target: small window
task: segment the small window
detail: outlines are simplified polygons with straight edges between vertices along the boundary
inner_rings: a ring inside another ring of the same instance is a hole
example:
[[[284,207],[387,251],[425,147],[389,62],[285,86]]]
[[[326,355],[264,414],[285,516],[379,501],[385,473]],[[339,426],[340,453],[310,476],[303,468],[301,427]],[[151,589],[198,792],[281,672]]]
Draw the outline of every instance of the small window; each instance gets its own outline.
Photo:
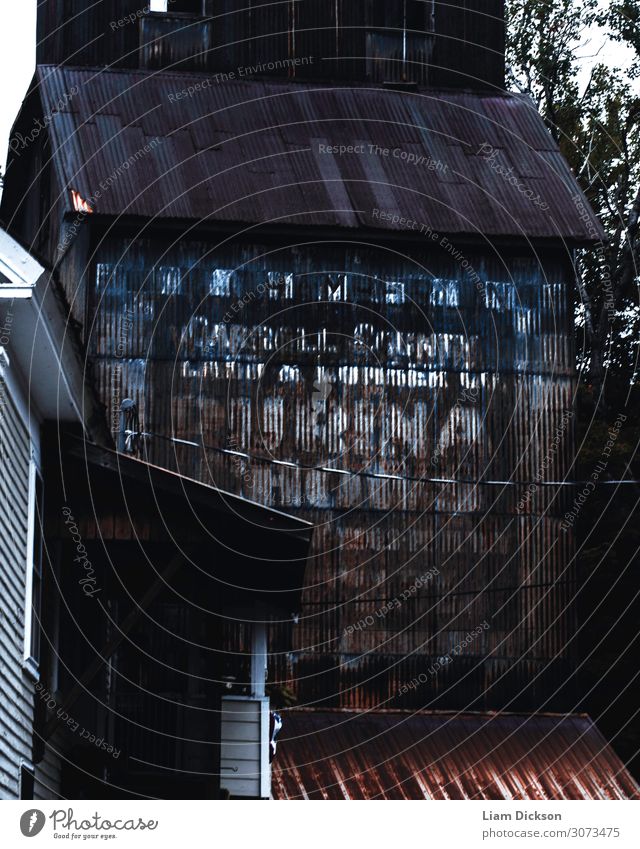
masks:
[[[417,30],[421,32],[430,32],[433,28],[433,16],[434,12],[433,1],[425,0],[373,0],[371,12],[371,25],[375,28],[406,31],[411,30]]]
[[[20,775],[19,798],[22,800],[31,800],[34,798],[35,780],[35,771],[34,766],[30,763],[22,760],[20,768]]]
[[[25,611],[25,631],[24,654],[25,665],[32,673],[37,675],[40,661],[42,594],[43,560],[43,537],[42,533],[43,513],[43,488],[41,475],[32,461],[31,470],[28,527],[28,548]]]
[[[428,69],[431,62],[433,22],[433,3],[426,0],[373,0],[370,6],[366,39],[367,75],[378,82],[393,81],[405,81],[426,82]]]

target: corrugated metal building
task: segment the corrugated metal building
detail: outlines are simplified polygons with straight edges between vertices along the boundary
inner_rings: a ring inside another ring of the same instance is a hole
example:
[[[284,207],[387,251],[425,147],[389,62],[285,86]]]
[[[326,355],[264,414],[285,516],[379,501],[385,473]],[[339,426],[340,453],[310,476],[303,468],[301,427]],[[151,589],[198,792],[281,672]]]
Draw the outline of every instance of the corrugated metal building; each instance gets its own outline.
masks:
[[[279,681],[294,682],[303,703],[324,699],[341,706],[422,705],[531,708],[552,697],[562,707],[561,684],[569,682],[572,578],[570,535],[559,533],[562,491],[529,482],[564,480],[571,459],[573,370],[571,245],[588,242],[598,223],[581,214],[574,180],[530,103],[518,96],[313,87],[287,83],[244,82],[213,85],[173,104],[168,98],[209,78],[121,71],[106,73],[41,67],[36,91],[46,113],[70,90],[78,93],[54,116],[50,129],[52,214],[42,223],[89,350],[113,431],[123,397],[135,399],[147,434],[145,450],[153,461],[315,521],[315,560],[294,652],[273,671]],[[400,694],[401,685],[450,651],[484,620],[492,625],[463,655],[417,692]],[[485,144],[518,179],[506,182],[484,157]],[[365,153],[324,154],[330,144],[364,148]],[[411,598],[382,617],[380,611],[408,592]],[[435,568],[439,572],[418,588],[414,582]],[[197,444],[175,446],[168,436]]]
[[[571,466],[574,372],[572,317],[573,251],[598,239],[601,231],[532,102],[503,91],[503,5],[474,2],[405,4],[429,12],[426,18],[399,17],[394,4],[338,4],[317,32],[289,8],[312,20],[317,3],[228,6],[218,14],[206,4],[179,5],[169,14],[137,16],[131,4],[99,3],[93,16],[78,14],[39,47],[39,69],[14,131],[29,152],[11,157],[2,209],[11,226],[55,264],[95,368],[97,385],[115,436],[122,399],[134,399],[141,419],[140,454],[156,464],[312,521],[315,531],[300,623],[271,630],[271,684],[295,690],[299,703],[356,708],[565,709],[571,707],[574,570],[571,535],[559,532],[564,490],[545,483],[563,481]],[[41,28],[61,19],[54,0],[41,8]],[[46,115],[46,132],[28,133]]]

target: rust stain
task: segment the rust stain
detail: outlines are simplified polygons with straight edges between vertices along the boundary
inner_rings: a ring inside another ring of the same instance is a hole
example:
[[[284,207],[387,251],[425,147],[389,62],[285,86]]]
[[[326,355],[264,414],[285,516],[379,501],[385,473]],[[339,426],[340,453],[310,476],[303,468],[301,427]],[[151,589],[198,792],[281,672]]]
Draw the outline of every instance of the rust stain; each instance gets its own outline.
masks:
[[[574,197],[580,196],[574,178],[536,110],[524,96],[421,89],[411,94],[379,87],[321,86],[276,81],[234,80],[214,85],[207,74],[123,71],[98,75],[88,70],[40,66],[37,72],[44,113],[55,115],[50,128],[63,186],[73,186],[85,199],[94,195],[107,175],[116,173],[131,156],[137,164],[100,195],[96,213],[225,222],[336,227],[352,232],[356,227],[411,236],[424,225],[423,234],[466,234],[474,238],[501,236],[595,241],[602,232],[598,221],[590,212],[579,213]],[[505,165],[545,203],[537,205],[492,169],[481,149],[500,151],[509,148]],[[364,146],[362,154],[332,154],[327,145]],[[78,90],[71,103],[57,113],[64,91]],[[190,87],[200,86],[195,95],[175,97]],[[153,140],[154,147],[142,159],[139,152]],[[419,158],[410,162],[400,157],[411,154]]]
[[[588,716],[416,713],[392,711],[361,714],[347,711],[295,711],[286,712],[273,767],[272,790],[275,799],[372,799],[605,800],[639,799],[640,789]]]

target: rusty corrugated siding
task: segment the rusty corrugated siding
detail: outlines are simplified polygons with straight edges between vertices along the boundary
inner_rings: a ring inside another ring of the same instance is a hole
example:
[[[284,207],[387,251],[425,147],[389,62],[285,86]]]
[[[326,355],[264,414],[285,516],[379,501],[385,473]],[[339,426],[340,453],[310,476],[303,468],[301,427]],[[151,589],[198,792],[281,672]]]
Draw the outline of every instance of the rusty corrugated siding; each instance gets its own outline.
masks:
[[[379,88],[248,81],[215,82],[212,76],[124,71],[103,72],[41,66],[38,72],[45,114],[53,114],[51,125],[53,157],[62,187],[77,189],[100,213],[219,222],[268,223],[388,230],[416,235],[405,223],[380,218],[376,208],[444,234],[468,234],[478,237],[560,238],[592,241],[601,233],[597,219],[576,207],[577,184],[531,101],[519,96],[423,91],[406,93]],[[501,168],[517,177],[514,185],[477,153],[483,144],[490,145]],[[334,155],[324,146],[364,144],[364,153]],[[408,163],[393,151],[422,156],[432,165]],[[174,97],[192,85],[204,86],[192,96]],[[58,112],[59,104],[74,86],[79,92]],[[120,175],[103,191],[100,186],[114,174]],[[524,190],[540,196],[539,204],[531,201]],[[389,152],[370,153],[369,143]],[[149,153],[140,153],[151,141],[155,145]],[[137,156],[134,168],[122,164]]]
[[[284,713],[284,722],[273,767],[272,792],[275,799],[372,799],[605,800],[640,799],[639,787],[587,715],[490,715],[386,712],[360,713],[341,711],[292,711]]]
[[[136,399],[149,438],[144,448],[152,462],[312,520],[316,529],[301,618],[293,630],[295,652],[288,651],[291,627],[272,633],[272,680],[295,689],[300,703],[350,707],[437,707],[531,709],[540,705],[565,708],[570,698],[575,581],[571,533],[560,529],[567,492],[538,486],[524,499],[527,481],[564,479],[572,464],[572,427],[563,423],[573,404],[572,267],[560,244],[537,254],[525,241],[536,236],[593,237],[592,218],[583,222],[571,198],[577,186],[531,103],[519,97],[427,92],[407,94],[380,89],[257,82],[216,83],[169,104],[168,94],[207,78],[190,75],[39,69],[46,98],[60,99],[64,86],[77,85],[81,91],[53,121],[54,160],[62,186],[72,181],[87,198],[134,153],[157,136],[164,140],[102,191],[90,220],[94,248],[83,283],[86,340],[111,423],[124,396]],[[219,222],[280,220],[281,238],[267,242],[254,233],[221,245],[215,239],[142,235],[137,227],[108,233],[100,212]],[[450,233],[514,236],[500,252],[459,237],[453,252],[432,239],[381,244],[394,225],[371,214],[377,205]],[[448,171],[421,169],[386,155],[326,157],[309,148],[315,143],[368,141],[446,161]],[[551,210],[538,207],[472,153],[483,141],[494,145],[501,162],[546,195]],[[228,448],[282,461],[402,476],[396,481],[310,470],[222,455],[214,449]],[[286,223],[332,225],[334,238],[308,230],[301,244]],[[439,663],[484,622],[489,623],[449,664]],[[70,301],[75,297],[79,278],[70,272],[65,278]],[[167,443],[169,436],[204,443],[205,448]],[[485,486],[485,479],[516,481],[516,486]],[[412,691],[405,684],[423,674],[427,681]],[[415,482],[424,478],[455,479],[459,483]],[[318,403],[317,381],[330,387]],[[343,234],[357,235],[359,243],[344,244]]]
[[[206,17],[197,13],[203,9],[197,2],[186,11],[169,2],[169,13],[149,13],[132,0],[94,0],[89,8],[83,0],[40,0],[38,18],[38,63],[93,66],[161,68],[222,71],[287,59],[314,58],[313,66],[293,65],[265,73],[283,77],[308,77],[327,80],[412,81],[444,87],[484,88],[504,86],[504,5],[502,0],[387,0],[383,3],[372,0],[333,0],[329,4],[311,0],[281,0],[267,4],[260,0],[246,0],[241,4],[225,0],[205,2]],[[114,26],[126,17],[126,25]]]
[[[571,680],[572,597],[575,591],[570,534],[559,531],[565,494],[541,486],[523,501],[526,480],[563,480],[571,462],[571,427],[562,420],[572,404],[574,379],[570,338],[571,304],[567,263],[559,256],[540,267],[532,255],[499,259],[482,252],[465,254],[483,286],[476,286],[458,262],[427,249],[404,256],[376,247],[324,242],[291,248],[244,241],[223,247],[203,241],[108,238],[100,242],[91,272],[89,314],[96,317],[87,338],[102,396],[117,428],[117,407],[124,396],[137,400],[145,431],[284,461],[404,476],[471,481],[454,485],[331,474],[248,460],[150,437],[144,447],[151,461],[314,522],[313,556],[308,568],[303,613],[293,631],[296,651],[289,653],[290,630],[273,636],[272,678],[295,689],[302,705],[320,700],[342,707],[467,707],[529,709],[550,697],[562,705],[561,687]],[[485,620],[490,624],[458,657],[416,690],[404,690],[405,683],[429,669]],[[321,410],[313,392],[323,377],[331,388]],[[481,479],[514,480],[517,486],[477,486]],[[417,580],[436,566],[440,572],[413,590]]]

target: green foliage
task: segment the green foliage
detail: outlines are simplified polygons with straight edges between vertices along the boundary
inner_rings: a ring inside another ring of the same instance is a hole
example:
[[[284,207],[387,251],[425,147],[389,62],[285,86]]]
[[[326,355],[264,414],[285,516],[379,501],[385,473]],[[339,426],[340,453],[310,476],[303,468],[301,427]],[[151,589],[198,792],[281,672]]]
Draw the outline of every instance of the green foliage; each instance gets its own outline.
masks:
[[[640,2],[636,0],[614,0],[614,3],[610,1],[606,9],[598,15],[598,21],[604,26],[609,26],[611,35],[614,40],[625,43],[634,50],[636,57],[640,57]],[[640,62],[637,58],[630,70],[630,76],[637,78],[640,74]]]
[[[570,132],[579,123],[578,86],[575,72],[576,60],[576,43],[583,26],[594,21],[597,0],[511,0],[507,3],[508,61],[512,81],[533,97],[556,140],[563,142],[563,134]]]
[[[606,457],[602,480],[640,479],[637,449],[640,442],[640,388],[638,377],[639,330],[638,287],[640,280],[640,100],[637,89],[640,72],[640,0],[508,0],[508,60],[512,85],[530,94],[574,171],[604,230],[603,240],[592,250],[578,252],[576,268],[576,324],[580,381],[576,403],[578,452],[575,479],[586,480]],[[584,504],[575,527],[581,694],[583,709],[588,710],[623,757],[640,777],[640,689],[632,682],[638,666],[637,604],[640,587],[638,552],[640,548],[640,485],[599,486]],[[593,61],[586,83],[578,83],[584,52],[584,32],[595,27],[631,51],[631,66],[626,72]],[[627,417],[610,454],[603,454],[611,428],[620,414]]]

